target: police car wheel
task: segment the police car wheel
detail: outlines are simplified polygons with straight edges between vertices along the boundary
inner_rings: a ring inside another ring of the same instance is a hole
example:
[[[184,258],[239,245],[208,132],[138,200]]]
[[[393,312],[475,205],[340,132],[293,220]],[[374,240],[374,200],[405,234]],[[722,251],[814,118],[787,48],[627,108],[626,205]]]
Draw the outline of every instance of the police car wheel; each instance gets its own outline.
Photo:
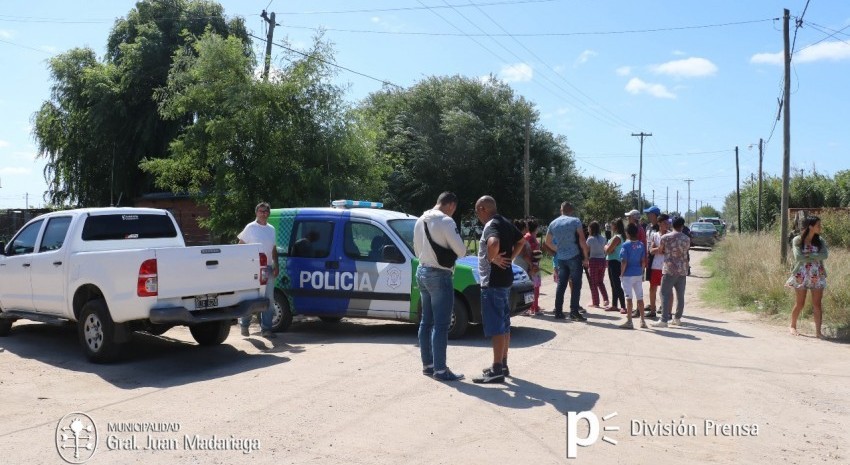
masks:
[[[456,339],[462,337],[466,332],[469,322],[469,311],[465,303],[458,295],[454,295],[454,302],[448,334],[448,339]]]
[[[292,322],[293,316],[290,308],[289,301],[285,294],[279,290],[275,290],[274,295],[274,314],[272,320],[272,331],[277,332],[282,332],[288,330]]]

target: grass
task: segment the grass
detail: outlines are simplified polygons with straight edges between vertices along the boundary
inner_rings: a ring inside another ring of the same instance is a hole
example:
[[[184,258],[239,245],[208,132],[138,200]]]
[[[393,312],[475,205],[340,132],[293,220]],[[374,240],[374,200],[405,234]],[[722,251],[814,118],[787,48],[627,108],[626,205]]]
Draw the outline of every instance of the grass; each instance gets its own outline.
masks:
[[[705,301],[729,308],[741,308],[763,314],[789,317],[794,304],[794,291],[783,286],[790,275],[790,264],[792,256],[789,250],[789,265],[781,265],[777,240],[774,234],[745,234],[741,235],[730,235],[717,246],[714,252],[702,264],[712,271],[713,276],[703,290],[702,297]],[[824,263],[828,272],[827,287],[823,297],[824,325],[839,331],[850,329],[850,282],[846,278],[850,272],[850,251],[832,245],[829,257]],[[811,319],[811,298],[807,296],[807,303],[801,316],[805,319]]]

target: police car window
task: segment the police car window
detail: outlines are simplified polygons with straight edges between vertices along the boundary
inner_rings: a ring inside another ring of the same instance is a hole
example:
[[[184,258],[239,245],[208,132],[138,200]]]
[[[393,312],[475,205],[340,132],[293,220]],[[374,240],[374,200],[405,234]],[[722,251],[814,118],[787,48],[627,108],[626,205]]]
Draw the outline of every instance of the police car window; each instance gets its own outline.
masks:
[[[344,234],[344,251],[347,256],[356,260],[377,262],[382,260],[383,247],[387,245],[393,245],[392,241],[382,230],[375,226],[367,223],[350,222],[345,225]]]
[[[43,222],[43,220],[39,220],[27,226],[18,234],[7,248],[7,254],[14,255],[28,254],[34,252],[35,243],[39,232]]]
[[[61,249],[71,222],[71,217],[67,216],[55,217],[49,219],[43,235],[39,249],[39,252],[43,252],[57,250]]]
[[[334,223],[327,221],[299,221],[294,225],[289,247],[288,251],[288,255],[293,257],[314,258],[325,258],[330,254],[331,242]]]
[[[397,220],[391,220],[387,222],[390,228],[394,230],[403,241],[411,253],[414,253],[413,238],[413,232],[416,221],[415,219],[401,219]]]

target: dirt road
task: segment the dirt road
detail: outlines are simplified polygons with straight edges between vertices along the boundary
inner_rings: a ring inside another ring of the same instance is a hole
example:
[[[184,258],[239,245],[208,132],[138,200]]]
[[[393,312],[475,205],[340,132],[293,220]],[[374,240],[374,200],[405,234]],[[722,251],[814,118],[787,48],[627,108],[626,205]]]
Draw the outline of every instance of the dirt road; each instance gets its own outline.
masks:
[[[133,356],[118,365],[91,365],[84,360],[72,329],[29,323],[15,324],[10,337],[0,339],[0,462],[11,464],[63,464],[56,445],[73,461],[75,447],[83,458],[92,456],[83,437],[97,435],[97,448],[88,464],[230,464],[402,464],[567,463],[590,464],[850,464],[850,346],[806,337],[791,338],[783,327],[766,323],[749,314],[708,309],[696,296],[707,275],[698,264],[688,281],[684,327],[628,331],[615,328],[621,316],[590,309],[588,323],[560,322],[549,317],[515,317],[510,362],[513,377],[501,385],[477,385],[468,381],[490,362],[489,345],[477,327],[468,338],[449,344],[449,367],[468,376],[466,381],[446,384],[421,376],[414,325],[368,321],[346,321],[333,325],[316,322],[299,323],[272,343],[258,337],[241,338],[235,328],[225,346],[198,348],[185,328],[173,329],[161,337],[142,336],[132,343]],[[567,458],[568,421],[575,421],[575,438],[577,459]],[[555,290],[550,278],[545,280],[543,307],[551,311]],[[91,431],[70,428],[75,417],[83,427],[95,424]],[[596,436],[588,428],[594,420],[599,428]],[[583,305],[590,303],[585,283]],[[706,252],[692,253],[697,263]]]

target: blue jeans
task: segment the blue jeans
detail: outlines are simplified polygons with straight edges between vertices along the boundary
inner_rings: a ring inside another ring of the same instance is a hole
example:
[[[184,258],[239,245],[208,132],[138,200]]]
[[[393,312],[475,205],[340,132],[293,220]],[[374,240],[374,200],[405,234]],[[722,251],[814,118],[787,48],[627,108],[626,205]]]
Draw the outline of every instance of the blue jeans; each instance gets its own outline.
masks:
[[[483,329],[485,337],[490,337],[502,335],[510,333],[510,287],[488,287],[481,289],[482,317]]]
[[[580,254],[569,259],[563,260],[557,260],[559,272],[559,279],[556,290],[555,307],[555,315],[563,313],[564,294],[568,284],[568,280],[572,282],[570,301],[570,313],[578,313],[579,309],[580,295],[582,284],[582,258]]]
[[[262,331],[270,331],[272,327],[272,323],[275,309],[274,308],[274,292],[276,280],[273,274],[273,266],[268,265],[267,268],[268,277],[269,277],[266,287],[266,291],[265,295],[269,302],[268,309],[258,314],[258,318]],[[248,317],[240,318],[240,323],[242,327],[248,328],[251,322],[252,316]]]
[[[421,320],[418,335],[422,362],[425,367],[433,365],[434,371],[439,372],[446,369],[446,357],[448,334],[454,300],[453,284],[451,271],[437,268],[425,267],[420,265],[417,270],[416,277],[420,291],[421,307]]]

